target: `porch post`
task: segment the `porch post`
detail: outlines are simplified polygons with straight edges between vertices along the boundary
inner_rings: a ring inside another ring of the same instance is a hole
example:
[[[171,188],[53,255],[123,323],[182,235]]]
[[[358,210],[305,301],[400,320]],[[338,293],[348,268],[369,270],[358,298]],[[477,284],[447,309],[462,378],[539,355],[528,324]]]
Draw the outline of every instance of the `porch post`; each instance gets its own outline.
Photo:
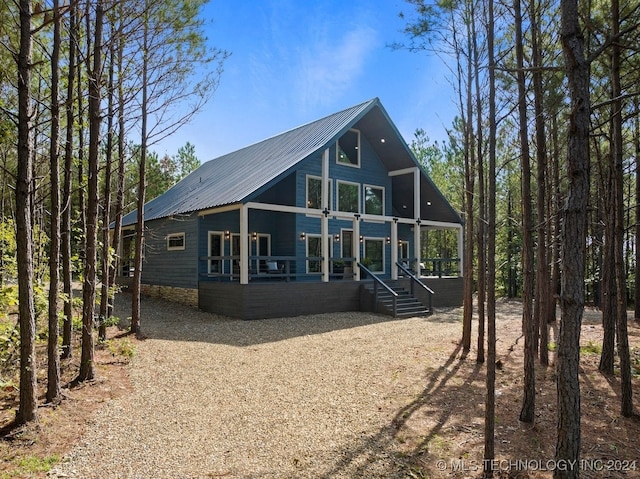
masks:
[[[421,218],[421,202],[420,179],[420,170],[416,167],[414,170],[414,216],[416,219],[416,223],[414,233],[414,249],[415,267],[416,275],[419,277],[421,273],[420,267],[421,257],[421,232],[420,228]]]
[[[391,256],[391,276],[392,280],[398,280],[398,269],[396,265],[398,261],[398,239],[397,220],[395,217],[391,223],[391,234],[390,238]]]
[[[353,227],[352,248],[355,260],[356,263],[360,262],[360,236],[359,215],[355,215],[353,221]],[[354,265],[354,280],[359,281],[360,279],[360,268],[355,264]]]
[[[240,265],[239,263],[240,271],[240,284],[248,284],[249,278],[248,272],[249,256],[249,237],[248,214],[248,208],[246,205],[242,205],[240,212]]]
[[[322,193],[321,197],[322,209],[324,213],[321,218],[321,241],[322,263],[322,282],[329,282],[329,268],[330,264],[329,257],[331,253],[329,247],[328,223],[329,201],[329,182],[328,178],[329,174],[329,149],[325,149],[322,156]]]

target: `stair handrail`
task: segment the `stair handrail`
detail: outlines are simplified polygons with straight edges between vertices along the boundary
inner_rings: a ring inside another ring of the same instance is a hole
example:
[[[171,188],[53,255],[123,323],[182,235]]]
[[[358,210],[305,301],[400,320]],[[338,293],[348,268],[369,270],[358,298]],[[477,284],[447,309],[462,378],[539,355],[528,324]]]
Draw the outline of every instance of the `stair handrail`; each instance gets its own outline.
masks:
[[[378,285],[380,285],[385,289],[392,295],[393,301],[393,316],[397,318],[397,303],[398,293],[385,283],[371,271],[365,266],[361,262],[356,262],[357,266],[366,273],[373,279],[374,291],[374,312],[377,313],[378,311]]]
[[[429,301],[428,307],[431,312],[432,310],[432,296],[436,293],[425,284],[410,270],[405,266],[399,262],[396,262],[396,264],[400,270],[404,273],[411,279],[410,286],[410,291],[413,296],[414,292],[414,283],[419,285],[429,293],[428,295]]]

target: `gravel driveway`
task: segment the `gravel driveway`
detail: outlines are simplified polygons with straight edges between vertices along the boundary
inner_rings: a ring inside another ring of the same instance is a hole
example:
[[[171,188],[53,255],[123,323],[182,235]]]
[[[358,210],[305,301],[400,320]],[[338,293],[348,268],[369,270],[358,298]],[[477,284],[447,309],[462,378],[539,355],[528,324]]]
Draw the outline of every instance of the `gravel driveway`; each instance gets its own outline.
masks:
[[[451,352],[451,334],[460,334],[460,309],[427,318],[395,320],[389,317],[362,313],[345,313],[253,321],[232,320],[160,300],[144,299],[142,327],[147,339],[140,343],[130,367],[134,393],[106,403],[78,446],[50,473],[50,477],[103,478],[386,478],[405,477],[406,469],[394,443],[392,426],[398,400],[412,395],[408,384],[420,382],[424,367],[416,351],[424,351],[425,343],[436,346],[442,345],[444,358]],[[129,297],[121,294],[116,305],[116,314],[126,319]]]

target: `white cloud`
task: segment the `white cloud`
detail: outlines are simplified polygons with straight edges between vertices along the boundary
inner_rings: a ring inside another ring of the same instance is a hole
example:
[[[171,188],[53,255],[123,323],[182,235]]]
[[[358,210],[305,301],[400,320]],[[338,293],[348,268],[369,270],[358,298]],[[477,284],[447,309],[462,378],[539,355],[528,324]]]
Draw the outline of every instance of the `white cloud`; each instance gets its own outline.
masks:
[[[343,32],[336,32],[331,29],[324,28],[313,38],[309,38],[303,47],[299,49],[298,58],[294,66],[297,70],[294,80],[294,87],[300,106],[303,111],[313,110],[318,107],[331,104],[357,82],[362,74],[366,63],[374,49],[378,48],[377,32],[372,28],[365,26],[360,26]]]

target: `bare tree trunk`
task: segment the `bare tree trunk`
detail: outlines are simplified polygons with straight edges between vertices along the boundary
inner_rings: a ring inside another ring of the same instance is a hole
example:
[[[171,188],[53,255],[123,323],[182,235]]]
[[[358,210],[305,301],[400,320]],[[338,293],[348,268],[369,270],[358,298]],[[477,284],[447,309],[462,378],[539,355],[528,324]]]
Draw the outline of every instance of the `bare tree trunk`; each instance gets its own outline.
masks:
[[[539,4],[535,0],[530,0],[530,12],[532,55],[534,70],[532,74],[534,97],[535,127],[536,132],[537,202],[537,244],[536,297],[534,314],[535,328],[539,333],[539,363],[546,367],[549,363],[548,346],[548,308],[547,304],[550,296],[550,273],[547,256],[548,243],[547,238],[547,222],[545,217],[547,208],[546,193],[547,155],[545,124],[544,97],[542,71],[542,56],[539,35],[541,35],[538,8]]]
[[[105,165],[102,218],[102,255],[101,288],[98,337],[100,341],[106,341],[106,321],[109,316],[110,284],[110,272],[112,260],[111,260],[109,227],[110,219],[111,185],[111,177],[113,153],[113,147],[114,99],[115,93],[114,89],[115,47],[115,43],[111,41],[109,53],[108,103],[107,110],[107,140],[105,150]]]
[[[142,93],[141,116],[141,142],[139,160],[139,177],[137,211],[134,277],[132,291],[132,311],[130,332],[137,335],[140,334],[141,313],[140,308],[141,284],[144,244],[144,210],[146,186],[146,174],[147,136],[147,129],[148,85],[147,85],[149,61],[148,54],[148,38],[149,32],[148,9],[145,7],[145,15],[143,36],[144,40],[142,71]],[[146,2],[144,6],[149,6]]]
[[[488,0],[487,7],[488,20],[487,27],[489,86],[488,112],[489,122],[489,143],[488,154],[489,160],[488,183],[488,224],[487,247],[487,311],[488,351],[486,381],[487,394],[485,407],[484,454],[484,477],[492,477],[493,473],[492,467],[487,467],[495,457],[495,392],[496,370],[496,298],[495,294],[496,274],[495,258],[496,254],[496,138],[497,134],[495,94],[494,11],[493,0]]]
[[[73,353],[72,344],[73,328],[72,324],[73,314],[73,307],[72,264],[71,237],[72,215],[72,201],[71,196],[73,177],[72,171],[73,163],[74,101],[74,88],[76,69],[76,54],[77,4],[70,7],[69,44],[69,59],[67,81],[66,118],[65,161],[64,174],[63,197],[65,202],[62,215],[61,246],[63,289],[65,295],[62,348],[62,358],[71,358]]]
[[[584,302],[584,262],[586,231],[586,215],[588,203],[590,179],[589,136],[590,121],[589,66],[584,56],[584,40],[580,26],[577,0],[561,0],[561,36],[571,103],[567,142],[567,168],[568,190],[566,203],[562,213],[561,292],[560,301],[562,314],[559,331],[556,362],[558,411],[557,436],[555,460],[576,464],[579,460],[581,443],[580,422],[579,346]],[[554,469],[554,479],[579,478],[578,467],[567,470]]]
[[[58,301],[59,291],[60,223],[60,203],[59,144],[60,122],[59,91],[59,58],[61,42],[61,21],[58,0],[53,0],[54,22],[53,42],[51,60],[51,127],[50,150],[51,202],[49,272],[50,280],[48,315],[48,379],[46,399],[49,403],[58,401],[61,393],[60,384],[60,362],[58,345],[59,333]]]
[[[485,339],[485,308],[487,292],[486,277],[487,272],[486,257],[486,201],[483,146],[483,127],[482,123],[483,117],[480,81],[480,70],[476,26],[476,16],[474,3],[473,1],[469,3],[470,11],[469,15],[470,41],[472,45],[476,104],[476,141],[478,180],[478,187],[479,207],[477,233],[478,279],[478,329],[477,352],[477,363],[484,363],[485,359],[484,343]]]
[[[527,123],[526,86],[525,81],[521,5],[520,0],[514,0],[515,32],[516,49],[519,116],[519,127],[521,154],[522,176],[522,236],[523,292],[523,330],[525,339],[524,352],[524,380],[523,403],[519,418],[522,422],[533,423],[535,419],[535,366],[536,346],[537,342],[535,333],[538,325],[534,322],[532,313],[533,291],[533,248],[532,231],[533,227],[531,201],[531,178]]]
[[[473,311],[473,269],[474,233],[473,222],[474,214],[473,210],[474,200],[475,154],[474,149],[472,121],[473,114],[472,99],[472,70],[471,59],[470,56],[467,60],[466,83],[466,111],[463,112],[464,136],[465,187],[466,191],[465,257],[465,270],[463,278],[464,284],[463,313],[463,335],[462,340],[463,356],[469,353],[471,345],[471,334]],[[470,50],[470,39],[467,39],[467,51]],[[479,320],[484,321],[484,314]],[[458,52],[458,60],[460,63],[460,56]]]
[[[31,64],[32,50],[31,24],[32,20],[31,2],[27,0],[19,0],[20,16],[20,44],[18,58],[18,159],[15,194],[16,198],[17,259],[18,273],[20,340],[20,400],[15,423],[22,424],[37,419],[37,389],[35,339],[35,317],[33,289],[32,225],[31,208],[32,168],[33,157],[32,146]]]
[[[118,32],[117,66],[118,74],[117,90],[118,98],[118,164],[116,193],[114,229],[113,236],[113,244],[116,251],[115,260],[111,268],[110,279],[110,285],[114,285],[118,271],[121,265],[120,257],[122,253],[121,249],[121,232],[123,213],[125,174],[125,122],[124,118],[125,98],[123,79],[123,68],[124,36],[120,28]],[[120,3],[118,8],[122,9],[124,4]],[[109,307],[112,308],[112,302],[110,301]]]
[[[560,213],[562,206],[562,195],[560,191],[560,152],[558,134],[557,116],[552,114],[552,129],[553,151],[552,171],[553,185],[553,199],[552,203],[553,213],[553,235],[552,252],[551,293],[553,299],[550,303],[549,309],[550,309],[549,321],[556,321],[557,298],[559,294],[560,272],[560,251],[561,247],[560,240],[561,225],[560,220]]]
[[[616,303],[617,307],[617,346],[620,365],[621,387],[621,414],[625,417],[631,417],[633,413],[631,374],[631,364],[628,337],[627,324],[626,277],[624,259],[624,180],[623,162],[622,103],[621,97],[622,91],[620,74],[621,48],[619,42],[613,42],[612,47],[611,78],[613,103],[612,104],[612,124],[613,128],[612,143],[612,162],[615,173],[614,177],[615,205],[614,227],[615,261],[615,277],[617,293]],[[620,22],[619,0],[611,0],[611,11],[612,34],[615,38],[619,34]]]
[[[603,336],[602,350],[598,370],[604,374],[612,376],[614,372],[616,324],[616,272],[611,270],[610,265],[614,264],[616,243],[615,242],[615,225],[616,205],[615,200],[614,169],[611,156],[608,162],[600,176],[604,176],[598,197],[606,198],[606,206],[601,207],[607,209],[601,214],[604,225],[603,257],[601,261],[602,270],[601,287],[602,297],[601,301]]]
[[[636,171],[635,172],[635,196],[636,200],[635,207],[635,265],[634,310],[634,318],[636,322],[640,322],[640,101],[636,101],[635,105],[634,126],[635,162]]]
[[[98,174],[100,129],[101,121],[100,113],[101,93],[102,47],[102,37],[104,13],[102,1],[97,0],[95,7],[95,26],[93,52],[93,65],[88,69],[89,85],[89,143],[88,166],[86,245],[85,274],[83,288],[83,320],[82,351],[80,369],[78,381],[89,380],[95,377],[93,328],[94,324],[95,302],[97,250],[98,194]]]

